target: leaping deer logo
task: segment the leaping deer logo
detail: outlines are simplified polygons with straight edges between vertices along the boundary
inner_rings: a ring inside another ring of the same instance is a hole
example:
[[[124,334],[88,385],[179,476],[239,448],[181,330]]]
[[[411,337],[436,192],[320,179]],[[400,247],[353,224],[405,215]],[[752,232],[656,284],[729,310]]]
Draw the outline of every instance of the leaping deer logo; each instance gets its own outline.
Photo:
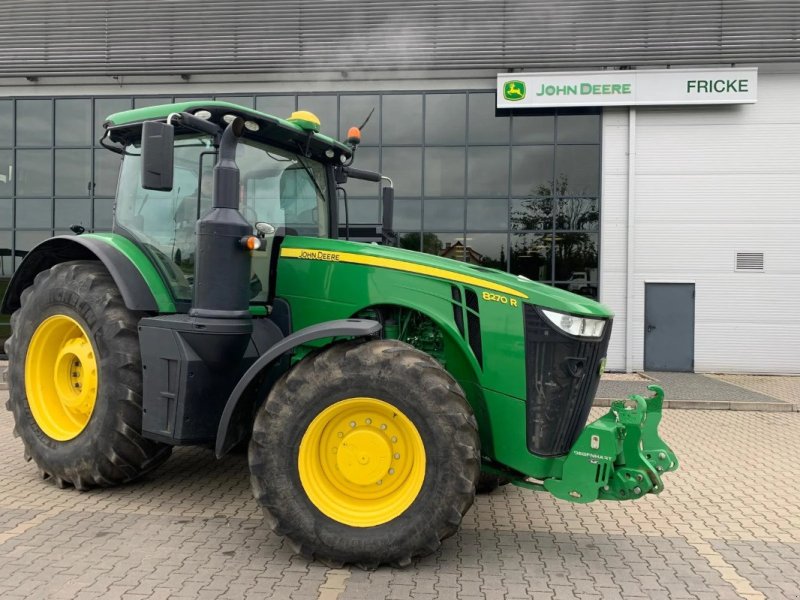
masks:
[[[514,101],[524,99],[526,90],[523,82],[516,80],[505,82],[504,89],[504,96],[506,100]]]

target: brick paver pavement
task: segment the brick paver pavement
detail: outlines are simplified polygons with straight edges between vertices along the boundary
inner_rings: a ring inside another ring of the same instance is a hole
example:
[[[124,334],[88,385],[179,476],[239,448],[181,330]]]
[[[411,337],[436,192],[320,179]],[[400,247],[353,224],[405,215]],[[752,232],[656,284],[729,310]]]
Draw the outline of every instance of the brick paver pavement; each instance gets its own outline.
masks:
[[[1,412],[0,423],[0,598],[153,598],[273,598],[341,600],[379,599],[670,598],[800,598],[800,413],[775,413],[671,410],[665,413],[663,432],[683,462],[680,470],[667,476],[665,493],[635,502],[574,505],[510,486],[476,500],[459,533],[445,542],[441,551],[404,570],[331,569],[293,555],[288,544],[268,531],[251,496],[243,454],[216,461],[207,449],[179,449],[157,473],[139,482],[113,489],[81,493],[40,481],[34,464],[23,462],[21,442],[13,437],[10,413]]]
[[[735,374],[714,374],[709,376],[728,383],[735,385],[760,393],[768,395],[789,403],[800,404],[800,375],[791,377],[787,376],[753,375]]]

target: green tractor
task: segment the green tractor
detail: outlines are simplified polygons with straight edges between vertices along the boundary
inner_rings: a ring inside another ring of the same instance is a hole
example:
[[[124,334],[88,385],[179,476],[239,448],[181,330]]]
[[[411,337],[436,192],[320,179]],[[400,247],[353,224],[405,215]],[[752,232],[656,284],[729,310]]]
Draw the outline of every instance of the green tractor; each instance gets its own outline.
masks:
[[[122,156],[113,233],[85,233],[48,239],[27,254],[8,286],[0,312],[11,315],[12,334],[5,346],[9,359],[9,403],[27,460],[34,460],[44,478],[80,490],[130,481],[161,466],[175,445],[213,446],[218,458],[246,442],[253,491],[274,531],[289,538],[299,553],[334,564],[402,565],[431,552],[456,531],[475,494],[508,482],[574,502],[633,499],[663,490],[661,476],[679,463],[658,433],[663,393],[614,402],[607,415],[585,427],[603,368],[613,314],[600,303],[508,273],[384,245],[339,239],[339,193],[350,178],[384,183],[384,223],[374,231],[390,241],[393,191],[388,177],[351,167],[360,132],[352,129],[345,144],[320,134],[317,117],[301,110],[285,120],[228,103],[208,101],[155,106],[109,116],[102,144]]]

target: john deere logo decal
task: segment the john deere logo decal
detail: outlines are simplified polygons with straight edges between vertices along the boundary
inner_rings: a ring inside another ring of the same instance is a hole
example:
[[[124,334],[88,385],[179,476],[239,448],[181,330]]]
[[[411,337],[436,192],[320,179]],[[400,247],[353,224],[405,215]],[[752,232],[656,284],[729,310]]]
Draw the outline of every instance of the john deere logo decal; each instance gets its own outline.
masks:
[[[513,80],[504,83],[503,90],[504,98],[509,101],[516,101],[524,99],[526,95],[526,87],[524,82],[517,80]]]

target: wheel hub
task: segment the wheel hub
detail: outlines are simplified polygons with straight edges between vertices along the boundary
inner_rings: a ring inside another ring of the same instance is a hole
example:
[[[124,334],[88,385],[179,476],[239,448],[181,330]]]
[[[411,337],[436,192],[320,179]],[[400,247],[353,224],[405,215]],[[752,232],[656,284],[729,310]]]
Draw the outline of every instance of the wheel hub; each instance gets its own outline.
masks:
[[[56,359],[53,377],[59,398],[66,408],[85,414],[89,413],[93,405],[93,399],[96,395],[97,389],[97,371],[94,362],[94,355],[90,343],[84,337],[76,337],[65,342]]]
[[[387,475],[392,459],[392,455],[390,442],[376,430],[360,429],[346,435],[337,449],[336,456],[336,464],[343,477],[348,481],[358,485],[368,485],[380,481]]]

